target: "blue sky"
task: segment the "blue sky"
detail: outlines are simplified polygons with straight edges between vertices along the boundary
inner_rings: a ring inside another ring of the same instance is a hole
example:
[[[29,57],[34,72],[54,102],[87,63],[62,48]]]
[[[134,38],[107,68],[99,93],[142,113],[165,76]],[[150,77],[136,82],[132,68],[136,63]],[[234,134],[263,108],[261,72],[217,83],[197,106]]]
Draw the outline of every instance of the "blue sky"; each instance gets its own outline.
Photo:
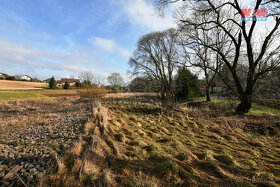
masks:
[[[43,79],[47,78],[53,75],[57,78],[68,76],[78,76],[80,72],[89,71],[106,77],[113,72],[120,72],[125,78],[128,68],[128,61],[130,56],[136,47],[136,44],[140,36],[148,32],[162,30],[166,29],[175,25],[172,15],[167,13],[164,18],[158,17],[154,11],[151,0],[42,0],[1,0],[0,9],[0,72],[5,72],[9,74],[26,74]]]

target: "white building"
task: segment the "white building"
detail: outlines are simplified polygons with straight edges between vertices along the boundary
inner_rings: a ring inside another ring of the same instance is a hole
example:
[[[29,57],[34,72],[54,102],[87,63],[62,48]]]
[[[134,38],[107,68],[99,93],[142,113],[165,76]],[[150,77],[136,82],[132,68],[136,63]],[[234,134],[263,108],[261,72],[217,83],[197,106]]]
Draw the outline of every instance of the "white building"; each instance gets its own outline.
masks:
[[[31,81],[32,79],[33,78],[27,75],[22,75],[20,76],[19,77],[20,80]]]
[[[0,73],[0,78],[3,79],[7,78],[9,76],[5,73]]]

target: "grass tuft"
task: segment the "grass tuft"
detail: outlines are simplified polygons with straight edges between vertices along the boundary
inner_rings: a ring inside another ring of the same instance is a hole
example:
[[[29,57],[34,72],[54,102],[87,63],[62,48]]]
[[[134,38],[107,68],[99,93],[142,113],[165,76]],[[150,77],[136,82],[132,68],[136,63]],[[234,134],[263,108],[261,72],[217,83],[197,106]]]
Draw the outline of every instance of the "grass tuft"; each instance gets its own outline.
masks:
[[[231,154],[225,151],[223,151],[223,152],[215,157],[217,160],[225,164],[232,166],[236,166],[237,164],[236,160],[235,160]]]
[[[115,135],[116,140],[120,142],[124,142],[125,140],[125,135],[121,133]]]

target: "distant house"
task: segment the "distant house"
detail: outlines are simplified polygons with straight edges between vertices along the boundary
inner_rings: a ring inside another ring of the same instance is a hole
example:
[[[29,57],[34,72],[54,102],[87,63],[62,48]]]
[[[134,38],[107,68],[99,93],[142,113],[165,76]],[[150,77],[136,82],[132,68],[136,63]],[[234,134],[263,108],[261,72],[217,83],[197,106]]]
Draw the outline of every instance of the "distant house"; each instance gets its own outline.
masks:
[[[0,79],[6,79],[9,75],[5,73],[0,73]]]
[[[205,96],[206,94],[206,88],[204,86],[200,86],[199,88],[200,90],[201,96]]]
[[[60,78],[62,79],[57,81],[57,86],[63,86],[66,82],[70,84],[70,86],[74,86],[76,82],[80,82],[79,79],[69,78]]]
[[[33,78],[27,75],[20,75],[19,78],[19,80],[27,81],[31,81],[32,79]]]
[[[211,91],[215,93],[221,93],[227,90],[227,86],[222,82],[218,81],[215,81],[211,86]]]
[[[92,84],[93,87],[96,87],[99,88],[103,86],[100,84]]]
[[[52,78],[48,78],[48,79],[42,81],[45,83],[49,83]]]
[[[216,81],[212,84],[210,92],[211,91],[213,93],[218,94],[218,96],[222,96],[226,97],[234,95],[233,94],[232,90],[230,90],[224,82],[220,81]],[[233,86],[234,88],[234,85]]]
[[[232,95],[233,94],[232,92],[223,81],[219,80],[215,80],[211,85],[210,90],[210,94],[213,95],[217,95],[218,97],[220,96],[227,97]],[[205,80],[199,80],[201,96],[205,96],[206,94],[206,89]]]

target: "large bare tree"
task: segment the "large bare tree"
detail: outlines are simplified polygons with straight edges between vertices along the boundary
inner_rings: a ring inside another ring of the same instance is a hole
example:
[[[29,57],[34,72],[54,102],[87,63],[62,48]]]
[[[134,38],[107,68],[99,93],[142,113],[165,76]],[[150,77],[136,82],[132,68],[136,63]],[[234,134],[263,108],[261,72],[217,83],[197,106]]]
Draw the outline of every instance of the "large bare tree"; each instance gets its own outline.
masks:
[[[183,57],[187,60],[187,65],[199,68],[204,76],[204,80],[206,95],[206,101],[211,101],[210,92],[210,88],[218,75],[222,64],[221,62],[221,58],[209,48],[206,46],[215,42],[220,45],[220,49],[226,43],[225,39],[225,35],[221,31],[221,30],[217,28],[212,30],[212,32],[207,32],[204,30],[197,30],[196,28],[187,26],[187,28],[185,24],[179,24],[179,42],[184,52]],[[198,22],[202,19],[206,19],[205,15],[196,15],[196,21]]]
[[[124,80],[119,73],[113,73],[109,76],[108,76],[107,80],[115,92],[119,92],[122,86],[123,87],[125,85]]]
[[[177,44],[176,40],[177,38],[175,29],[171,29],[161,32],[154,32],[147,34],[140,38],[137,45],[137,49],[135,51],[133,56],[130,60],[130,65],[133,70],[132,71],[133,75],[137,75],[139,76],[146,77],[155,82],[158,86],[158,91],[162,100],[167,101],[171,100],[174,96],[173,80],[176,67],[177,62],[178,64],[179,57],[177,48]]]
[[[251,5],[252,9],[267,9],[268,13],[268,20],[271,28],[265,28],[263,33],[258,32],[257,27],[260,24],[265,24],[264,22],[240,20],[243,15],[242,10],[244,6],[244,1],[232,0],[228,1],[224,0],[185,0],[179,14],[181,17],[179,21],[183,24],[205,32],[210,32],[214,29],[219,28],[226,34],[228,43],[226,47],[231,49],[230,51],[222,49],[217,44],[217,42],[206,44],[200,43],[203,45],[217,53],[229,71],[234,82],[235,86],[230,85],[225,82],[229,88],[233,90],[240,102],[236,109],[236,113],[241,114],[247,113],[250,109],[252,105],[252,98],[256,88],[259,79],[266,74],[278,67],[280,62],[279,53],[280,46],[279,42],[280,8],[280,0],[257,0]],[[244,86],[242,83],[241,77],[238,76],[237,68],[240,63],[246,68],[246,78]],[[156,5],[161,8],[171,3],[179,2],[179,0],[157,0]],[[207,19],[197,22],[196,17],[187,14],[190,12],[194,15],[207,15]],[[256,19],[256,15],[253,15],[253,19]]]
[[[79,76],[80,81],[86,85],[84,86],[90,87],[92,85],[92,81],[94,77],[94,74],[90,72],[81,72]]]
[[[91,72],[81,72],[79,76],[80,81],[85,84],[86,87],[91,87],[92,85],[97,86],[104,86],[105,84],[105,78],[103,76],[96,74],[95,74]]]

